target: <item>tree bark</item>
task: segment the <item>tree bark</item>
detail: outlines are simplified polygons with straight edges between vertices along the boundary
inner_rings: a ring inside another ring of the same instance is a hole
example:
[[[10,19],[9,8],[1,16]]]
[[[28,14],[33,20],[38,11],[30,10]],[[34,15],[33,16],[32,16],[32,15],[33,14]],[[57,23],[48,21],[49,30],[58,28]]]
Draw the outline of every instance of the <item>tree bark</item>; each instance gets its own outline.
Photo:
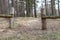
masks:
[[[24,6],[24,0],[19,0],[20,3],[19,8],[19,16],[21,17],[25,17]]]
[[[56,15],[55,10],[55,0],[51,0],[51,3],[52,15]]]
[[[37,17],[36,10],[36,0],[34,0],[34,13],[35,17]]]

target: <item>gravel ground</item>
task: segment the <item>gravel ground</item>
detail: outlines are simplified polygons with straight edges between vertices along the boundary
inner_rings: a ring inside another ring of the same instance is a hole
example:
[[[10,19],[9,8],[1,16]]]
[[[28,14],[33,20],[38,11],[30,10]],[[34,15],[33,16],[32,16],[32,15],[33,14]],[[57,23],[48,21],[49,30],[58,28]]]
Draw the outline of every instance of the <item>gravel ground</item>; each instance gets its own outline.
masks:
[[[47,21],[47,30],[41,30],[41,24],[42,26],[41,22],[41,18],[15,18],[14,22],[14,26],[13,29],[6,29],[9,25],[8,24],[8,20],[2,18],[0,19],[1,23],[0,22],[1,27],[0,30],[3,30],[1,31],[0,32],[0,40],[60,40],[60,19],[49,19],[45,20]]]

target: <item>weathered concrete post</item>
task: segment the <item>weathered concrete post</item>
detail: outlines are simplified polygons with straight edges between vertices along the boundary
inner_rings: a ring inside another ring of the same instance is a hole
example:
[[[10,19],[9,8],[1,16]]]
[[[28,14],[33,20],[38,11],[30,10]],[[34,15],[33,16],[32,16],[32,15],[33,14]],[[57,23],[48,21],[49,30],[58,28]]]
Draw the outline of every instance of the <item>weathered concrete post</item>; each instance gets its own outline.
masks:
[[[13,28],[14,26],[14,7],[11,7],[10,16],[11,14],[12,18],[9,18],[9,28]]]
[[[42,30],[46,30],[47,29],[46,24],[46,18],[43,18],[44,14],[43,16],[43,10],[45,9],[41,8],[41,16],[42,26]]]
[[[41,18],[42,22],[42,30],[46,30],[47,29],[46,22],[46,18]]]

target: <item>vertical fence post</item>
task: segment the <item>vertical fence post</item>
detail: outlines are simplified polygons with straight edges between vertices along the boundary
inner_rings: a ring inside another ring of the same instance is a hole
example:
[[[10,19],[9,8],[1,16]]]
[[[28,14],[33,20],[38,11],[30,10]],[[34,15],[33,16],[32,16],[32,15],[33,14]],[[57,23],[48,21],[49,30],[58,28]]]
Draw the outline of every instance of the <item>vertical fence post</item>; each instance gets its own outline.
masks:
[[[9,18],[9,28],[13,28],[14,26],[14,19],[13,18]]]
[[[46,18],[41,18],[42,22],[42,30],[46,30],[47,29],[46,24]]]
[[[11,16],[12,17],[8,18],[9,26],[10,30],[14,25],[14,19],[12,14],[10,14]]]
[[[9,22],[9,27],[11,30],[11,18],[8,18]]]
[[[14,7],[11,7],[11,11],[10,14],[12,17],[13,18],[9,18],[9,22],[10,26],[9,28],[13,28],[14,26]]]
[[[44,14],[43,16],[43,10],[45,9],[41,8],[41,16],[42,26],[42,30],[46,30],[47,29],[46,22],[46,18],[43,18]]]

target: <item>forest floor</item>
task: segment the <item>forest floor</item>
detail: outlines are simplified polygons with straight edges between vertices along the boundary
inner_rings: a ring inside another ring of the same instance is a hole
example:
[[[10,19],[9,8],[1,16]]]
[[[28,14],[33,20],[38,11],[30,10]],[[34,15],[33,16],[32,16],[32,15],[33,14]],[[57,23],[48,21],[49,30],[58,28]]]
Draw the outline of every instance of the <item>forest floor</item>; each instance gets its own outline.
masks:
[[[29,17],[31,18],[25,17],[26,18],[18,17],[19,18],[15,18],[14,21],[14,27],[11,28],[13,29],[8,29],[9,24],[8,26],[8,20],[3,18],[0,18],[0,40],[60,40],[60,19],[49,19],[45,20],[47,21],[47,30],[41,30],[42,27],[40,26],[42,25],[41,22],[41,18],[33,18]]]

